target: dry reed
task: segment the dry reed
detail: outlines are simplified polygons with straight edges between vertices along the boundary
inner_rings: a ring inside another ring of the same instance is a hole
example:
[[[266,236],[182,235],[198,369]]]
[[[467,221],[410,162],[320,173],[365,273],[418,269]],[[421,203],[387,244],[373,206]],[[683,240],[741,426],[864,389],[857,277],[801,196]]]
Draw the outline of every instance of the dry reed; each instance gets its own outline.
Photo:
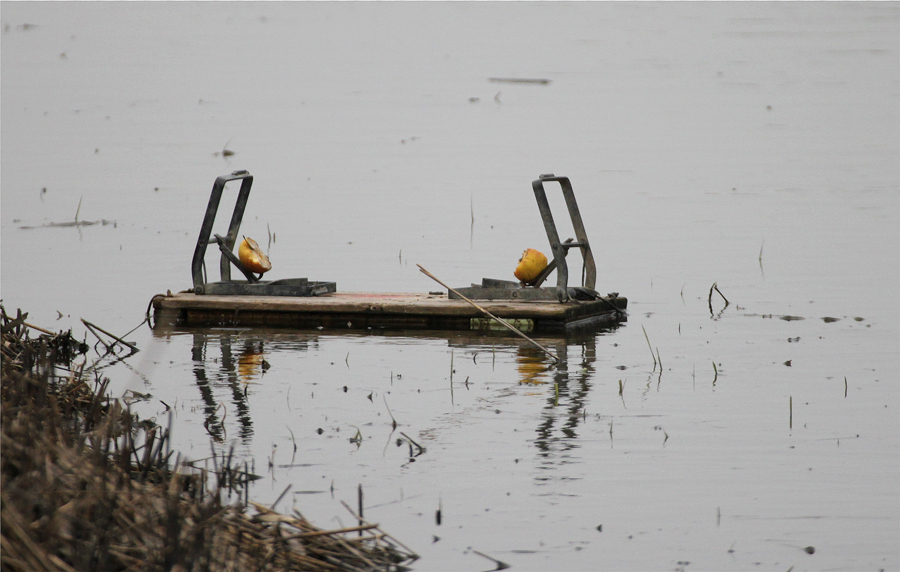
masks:
[[[131,570],[206,571],[302,570],[316,572],[348,570],[401,570],[417,556],[378,527],[359,518],[360,526],[325,531],[310,524],[299,512],[286,515],[252,502],[225,503],[233,492],[248,494],[249,472],[233,462],[230,454],[215,464],[216,487],[207,488],[210,475],[181,462],[169,446],[168,431],[138,419],[105,393],[108,381],[95,374],[93,389],[72,361],[89,350],[67,332],[33,338],[21,312],[12,319],[0,305],[2,320],[2,391],[0,458],[0,532],[0,568],[11,571],[127,571]]]

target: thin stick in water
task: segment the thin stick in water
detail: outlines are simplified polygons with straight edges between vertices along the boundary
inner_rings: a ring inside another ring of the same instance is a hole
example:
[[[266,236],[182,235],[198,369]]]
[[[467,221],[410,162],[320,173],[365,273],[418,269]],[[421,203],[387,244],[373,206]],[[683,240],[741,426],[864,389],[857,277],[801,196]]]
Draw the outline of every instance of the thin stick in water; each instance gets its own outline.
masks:
[[[645,337],[646,340],[648,344],[648,348],[650,349],[652,358],[654,363],[654,371],[655,371],[657,364],[657,359],[655,355],[654,354],[653,349],[649,341],[649,338],[645,329],[643,325],[642,324],[642,329],[644,333]]]
[[[726,306],[730,305],[729,301],[719,289],[716,283],[714,283],[713,286],[714,287],[716,292],[718,292],[721,297],[722,297],[726,304]]]
[[[558,363],[561,360],[550,350],[541,345],[521,331],[505,320],[493,314],[484,308],[447,285],[419,264],[417,265],[421,272],[438,283],[443,286],[480,311],[489,317],[495,320],[518,335],[525,339],[538,348]]]
[[[496,566],[493,570],[497,571],[506,569],[510,567],[507,563],[503,562],[476,550],[472,549],[472,552],[486,559],[490,560],[494,562]]]
[[[762,256],[763,255],[764,239],[761,244],[759,255],[758,259],[761,272],[763,271]]]
[[[358,485],[358,517],[359,527],[364,525],[363,517],[364,519],[363,508],[363,490],[360,482]],[[358,533],[362,536],[362,530]]]
[[[395,429],[397,428],[398,424],[395,419],[391,412],[387,403],[385,394],[381,394],[383,395],[384,402],[390,416],[391,416],[392,420],[392,428]]]

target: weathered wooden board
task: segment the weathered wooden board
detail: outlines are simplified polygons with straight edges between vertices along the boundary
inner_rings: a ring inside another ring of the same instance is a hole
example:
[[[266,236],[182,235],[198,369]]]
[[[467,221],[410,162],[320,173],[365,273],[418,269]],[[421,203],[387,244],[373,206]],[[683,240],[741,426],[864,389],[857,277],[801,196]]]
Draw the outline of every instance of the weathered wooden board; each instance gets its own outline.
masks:
[[[245,327],[266,327],[364,329],[416,329],[451,330],[496,329],[479,310],[462,300],[451,300],[444,294],[340,292],[321,296],[307,297],[198,295],[187,293],[154,296],[152,302],[156,324],[168,326]],[[479,301],[479,305],[501,318],[516,321],[516,325],[531,331],[557,331],[587,321],[614,322],[623,319],[627,298],[618,297],[586,302],[571,302],[564,304],[554,301]]]

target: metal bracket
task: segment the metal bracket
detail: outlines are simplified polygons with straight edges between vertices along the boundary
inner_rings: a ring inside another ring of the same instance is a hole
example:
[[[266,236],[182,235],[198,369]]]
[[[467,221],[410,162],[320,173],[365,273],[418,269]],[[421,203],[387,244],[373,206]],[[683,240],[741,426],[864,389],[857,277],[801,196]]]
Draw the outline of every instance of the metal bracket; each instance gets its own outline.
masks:
[[[247,170],[236,171],[231,174],[218,177],[213,186],[192,261],[192,273],[194,293],[203,293],[204,280],[203,271],[203,264],[208,244],[219,244],[222,252],[220,263],[220,269],[221,281],[226,282],[231,281],[231,263],[244,270],[238,261],[230,259],[225,253],[226,249],[233,256],[233,249],[238,233],[253,181],[253,177]],[[241,188],[237,198],[227,234],[223,237],[217,235],[211,238],[212,229],[226,182],[241,179]]]
[[[553,255],[547,266],[534,280],[525,284],[517,282],[484,278],[481,285],[474,284],[469,288],[457,289],[464,295],[473,299],[484,300],[557,300],[562,303],[572,300],[580,301],[601,299],[601,295],[594,290],[596,281],[596,268],[591,249],[570,180],[566,177],[560,177],[550,174],[546,174],[533,181],[532,186]],[[559,182],[564,197],[576,236],[561,243],[544,187],[544,182]],[[568,268],[566,257],[570,248],[580,248],[583,260],[582,286],[568,287]],[[553,270],[557,270],[557,284],[555,288],[542,288],[541,286]],[[455,298],[454,292],[450,292],[448,297]]]
[[[533,285],[538,288],[553,269],[557,271],[556,297],[561,303],[569,300],[568,285],[568,267],[566,261],[568,250],[575,247],[580,248],[583,260],[583,273],[582,288],[594,290],[596,279],[596,268],[591,249],[570,180],[566,177],[558,177],[552,174],[545,174],[533,181],[532,186],[554,259],[535,281]],[[544,182],[559,182],[563,194],[576,236],[574,240],[560,241],[559,237],[544,187]]]
[[[312,282],[304,278],[263,281],[244,267],[233,251],[249,196],[254,177],[246,170],[240,170],[217,178],[213,186],[192,261],[193,293],[198,294],[304,296],[312,296],[336,292],[335,282]],[[226,183],[241,179],[241,187],[237,198],[227,234],[223,236],[212,233],[212,229]],[[207,283],[204,276],[204,261],[207,249],[210,244],[217,244],[221,252],[220,265],[221,282]],[[247,281],[232,281],[231,276],[231,265],[239,269]]]

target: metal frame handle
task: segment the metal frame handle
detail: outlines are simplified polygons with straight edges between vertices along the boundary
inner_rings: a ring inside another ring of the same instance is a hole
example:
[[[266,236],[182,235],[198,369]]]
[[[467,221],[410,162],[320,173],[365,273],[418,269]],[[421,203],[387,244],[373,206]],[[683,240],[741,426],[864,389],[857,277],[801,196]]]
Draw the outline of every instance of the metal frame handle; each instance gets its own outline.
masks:
[[[568,302],[568,267],[566,261],[566,256],[570,248],[576,247],[580,248],[583,260],[583,277],[582,286],[593,291],[596,281],[596,268],[591,249],[570,180],[566,177],[558,177],[552,174],[539,176],[532,184],[538,206],[550,244],[557,275],[556,295],[560,302]],[[561,242],[556,227],[544,187],[544,182],[559,182],[564,197],[576,236],[574,241]]]
[[[232,260],[225,254],[225,250],[231,253],[237,238],[243,215],[248,199],[253,180],[253,176],[245,170],[218,177],[214,183],[193,257],[191,266],[194,291],[198,293],[202,293],[204,283],[203,274],[203,264],[208,244],[218,243],[222,252],[220,262],[221,281],[230,281]],[[211,238],[212,229],[226,182],[234,180],[242,180],[241,188],[237,197],[228,232],[223,238],[218,236]]]

